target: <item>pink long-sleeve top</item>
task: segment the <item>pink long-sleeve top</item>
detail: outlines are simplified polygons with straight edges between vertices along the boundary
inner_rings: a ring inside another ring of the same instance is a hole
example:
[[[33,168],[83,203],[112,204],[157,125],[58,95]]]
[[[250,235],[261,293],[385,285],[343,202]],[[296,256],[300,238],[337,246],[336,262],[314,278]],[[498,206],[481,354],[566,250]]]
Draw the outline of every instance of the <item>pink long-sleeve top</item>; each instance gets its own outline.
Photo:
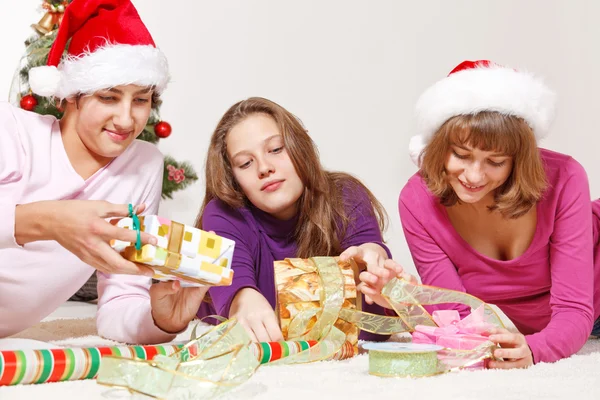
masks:
[[[15,209],[18,205],[46,200],[104,200],[118,204],[147,204],[146,213],[156,214],[161,195],[163,159],[158,149],[149,143],[137,140],[122,154],[87,180],[82,179],[73,168],[64,149],[59,123],[53,116],[43,116],[16,108],[5,102],[0,102],[0,318],[0,337],[9,336],[37,323],[56,309],[79,289],[93,273],[93,269],[54,241],[41,241],[18,245],[14,239],[15,221]],[[148,289],[152,280],[146,277],[122,275],[107,275],[98,273],[99,305],[97,320],[99,334],[119,341],[145,343],[167,341],[174,337],[155,326],[151,316]]]
[[[600,285],[600,266],[594,264],[594,246],[593,223],[597,237],[599,218],[592,215],[592,207],[600,210],[600,203],[591,203],[587,176],[582,166],[571,157],[544,149],[540,149],[549,185],[537,207],[537,227],[531,244],[524,254],[512,260],[502,261],[490,258],[477,252],[459,235],[450,222],[446,209],[428,189],[419,173],[413,175],[400,193],[399,210],[405,236],[417,270],[424,284],[466,292],[498,307],[510,318],[521,333],[525,335],[535,362],[551,362],[572,355],[580,349],[590,335],[593,323],[600,313],[600,293],[594,294],[594,279],[597,289]],[[463,315],[469,311],[465,306],[454,305]]]

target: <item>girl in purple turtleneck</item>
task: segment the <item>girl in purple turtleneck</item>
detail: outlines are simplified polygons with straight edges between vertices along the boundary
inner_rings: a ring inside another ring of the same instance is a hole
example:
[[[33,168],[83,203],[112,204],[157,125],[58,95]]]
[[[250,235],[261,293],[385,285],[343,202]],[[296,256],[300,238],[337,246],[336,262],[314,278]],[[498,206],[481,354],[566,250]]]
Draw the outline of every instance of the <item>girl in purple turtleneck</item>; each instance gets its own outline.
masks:
[[[276,298],[274,275],[274,261],[292,257],[331,256],[341,255],[342,260],[352,258],[373,272],[383,276],[403,274],[402,268],[389,259],[391,255],[382,238],[385,214],[382,206],[373,195],[361,182],[347,174],[325,171],[321,165],[316,147],[299,120],[278,104],[262,98],[251,98],[235,104],[227,111],[218,124],[211,139],[206,166],[206,193],[196,226],[235,241],[236,245],[232,263],[235,274],[232,286],[210,288],[212,305],[204,303],[198,313],[200,317],[216,313],[226,317],[236,317],[255,341],[274,341],[283,340],[274,310]],[[367,305],[362,308],[368,312],[383,314],[383,309],[366,298]],[[360,338],[370,340],[383,340],[388,337],[362,332]]]

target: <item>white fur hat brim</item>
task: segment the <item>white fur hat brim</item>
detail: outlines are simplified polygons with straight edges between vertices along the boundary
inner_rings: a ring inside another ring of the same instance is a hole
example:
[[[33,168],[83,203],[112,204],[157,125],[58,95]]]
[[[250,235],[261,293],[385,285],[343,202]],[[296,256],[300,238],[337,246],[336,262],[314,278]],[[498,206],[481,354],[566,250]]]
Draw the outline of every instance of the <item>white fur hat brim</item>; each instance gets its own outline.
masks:
[[[416,104],[417,138],[411,139],[410,150],[411,156],[417,163],[422,152],[433,136],[446,121],[454,116],[475,114],[484,111],[495,111],[503,114],[521,117],[529,124],[538,140],[547,136],[554,117],[556,98],[555,93],[545,85],[542,80],[529,73],[495,65],[477,67],[456,72],[437,82],[423,93]]]
[[[29,84],[34,93],[44,96],[56,97],[63,99],[79,93],[87,94],[121,85],[135,84],[141,86],[152,86],[160,94],[166,87],[170,78],[167,60],[164,54],[158,49],[150,45],[136,45],[116,44],[97,49],[92,53],[88,53],[75,57],[68,57],[60,62],[58,68],[47,66],[32,68],[29,73]]]

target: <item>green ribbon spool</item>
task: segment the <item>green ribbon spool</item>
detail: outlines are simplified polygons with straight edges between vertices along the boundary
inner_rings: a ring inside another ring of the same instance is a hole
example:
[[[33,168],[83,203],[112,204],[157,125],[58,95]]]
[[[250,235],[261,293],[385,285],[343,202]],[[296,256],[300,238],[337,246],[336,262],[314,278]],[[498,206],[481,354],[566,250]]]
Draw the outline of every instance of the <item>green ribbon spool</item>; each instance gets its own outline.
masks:
[[[363,348],[369,350],[369,374],[382,377],[422,377],[435,375],[440,373],[438,362],[438,351],[444,349],[440,346],[424,344],[402,343],[389,342],[385,343],[366,343]]]

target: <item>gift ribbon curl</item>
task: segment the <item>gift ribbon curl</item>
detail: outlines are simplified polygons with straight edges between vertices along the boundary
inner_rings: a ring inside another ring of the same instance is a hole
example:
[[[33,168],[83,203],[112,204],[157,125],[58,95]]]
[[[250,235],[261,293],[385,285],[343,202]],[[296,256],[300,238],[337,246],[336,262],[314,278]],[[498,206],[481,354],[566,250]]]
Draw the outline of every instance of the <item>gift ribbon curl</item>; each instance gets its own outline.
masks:
[[[395,278],[382,289],[382,294],[388,301],[400,318],[410,327],[409,331],[414,332],[417,325],[425,326],[438,327],[434,319],[425,309],[422,305],[433,305],[453,303],[458,303],[467,305],[481,314],[480,321],[484,321],[489,326],[505,327],[498,315],[491,306],[476,297],[463,292],[424,285],[410,283],[402,279]],[[482,343],[473,349],[466,350],[449,348],[445,348],[438,352],[439,363],[438,368],[438,373],[449,372],[470,367],[486,359],[494,359],[493,352],[498,346],[489,340]]]
[[[212,398],[243,383],[251,377],[260,364],[256,357],[249,348],[251,341],[242,325],[233,318],[218,325],[184,345],[181,349],[169,356],[158,355],[150,361],[109,356],[104,357],[97,378],[97,382],[104,385],[125,388],[132,392],[140,393],[156,398],[167,399]]]

